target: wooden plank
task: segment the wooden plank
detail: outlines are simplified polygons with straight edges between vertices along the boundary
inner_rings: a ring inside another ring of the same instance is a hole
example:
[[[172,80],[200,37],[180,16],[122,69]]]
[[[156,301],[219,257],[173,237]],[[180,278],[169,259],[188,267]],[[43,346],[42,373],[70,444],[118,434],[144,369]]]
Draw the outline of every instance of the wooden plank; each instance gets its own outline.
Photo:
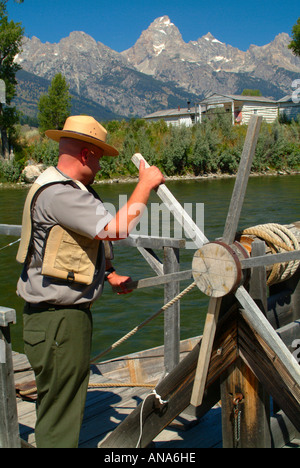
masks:
[[[246,190],[256,146],[260,129],[262,118],[257,116],[253,116],[250,121],[246,137],[239,167],[226,221],[222,241],[229,245],[233,243],[236,235],[237,228]],[[214,339],[215,332],[222,300],[222,298],[214,298],[210,299],[209,312],[204,326],[203,339],[208,347],[201,347],[196,374],[194,387],[191,400],[192,406],[200,406],[202,399],[208,370],[212,344]]]
[[[268,392],[274,399],[297,429],[300,430],[300,413],[299,409],[300,399],[300,386],[293,378],[287,368],[278,357],[276,353],[256,332],[252,325],[244,315],[244,309],[242,313],[245,320],[241,320],[239,324],[239,351],[240,355],[245,362],[251,369]]]
[[[154,237],[145,236],[130,234],[128,238],[119,241],[113,242],[113,244],[122,247],[140,247],[158,249],[162,249],[166,246],[177,248],[185,248],[186,243],[185,239],[180,239],[164,237]],[[22,227],[21,225],[16,225],[0,224],[0,235],[13,236],[20,236]]]
[[[298,260],[300,260],[300,250],[294,250],[296,251],[277,254],[260,256],[252,258],[241,260],[242,269],[246,269],[251,268],[262,266],[268,266],[273,265],[277,263],[283,263]]]
[[[232,244],[234,240],[237,230],[240,216],[246,192],[248,181],[255,152],[257,142],[262,121],[262,117],[253,115],[250,120],[239,167],[233,192],[225,225],[223,236],[223,241],[228,244]]]
[[[8,317],[5,318],[5,313],[2,309],[2,323],[8,323],[8,325],[0,326],[0,448],[20,448],[20,440],[19,433],[17,409],[14,384],[13,369],[12,352],[9,322],[10,324],[11,316],[10,309],[8,309]]]
[[[290,421],[282,411],[278,411],[271,419],[272,446],[272,447],[277,448],[282,448],[286,445],[290,443],[295,437],[299,437],[300,435],[299,433]]]
[[[191,399],[191,404],[196,407],[200,406],[202,402],[206,383],[213,345],[215,337],[215,333],[217,326],[220,308],[222,303],[222,299],[216,298],[211,298],[209,302],[208,311],[206,317],[204,332],[202,341],[203,345],[201,345],[197,367]]]
[[[179,362],[180,356],[180,301],[178,301],[165,311],[164,316],[164,330],[165,372],[168,373],[172,371]],[[179,258],[179,249],[175,249],[168,247],[164,247],[164,273],[167,274],[179,272],[180,267]],[[180,293],[180,281],[174,281],[165,285],[164,294],[164,303],[166,304]]]
[[[113,433],[100,444],[99,448],[125,448],[136,447],[140,434],[140,423],[141,409],[143,413],[143,434],[141,440],[141,447],[147,447],[152,440],[189,405],[197,362],[199,354],[199,349],[202,345],[201,341],[194,348],[168,376],[158,384],[156,390],[163,400],[168,400],[167,404],[159,405],[155,395],[151,395],[118,426]],[[230,313],[220,320],[217,330],[207,382],[207,390],[201,406],[198,410],[198,417],[203,416],[219,399],[219,378],[222,373],[237,357],[237,323],[235,314]]]
[[[276,332],[265,317],[254,301],[244,288],[245,287],[241,287],[236,291],[235,295],[243,308],[243,315],[247,321],[257,334],[257,336],[265,342],[276,355],[276,361],[280,360],[288,375],[289,373],[294,383],[290,392],[294,392],[294,386],[298,387],[299,391],[295,393],[300,403],[300,368],[297,362],[279,337]]]
[[[153,237],[137,235],[130,234],[128,238],[113,242],[113,245],[117,245],[119,247],[140,247],[161,250],[165,247],[185,248],[186,244],[185,239],[180,239],[164,237],[159,237],[151,236]]]
[[[137,247],[137,248],[141,254],[145,259],[150,266],[155,272],[156,274],[160,276],[164,274],[163,264],[162,263],[156,255],[153,250],[148,248],[146,249],[142,247]]]
[[[127,289],[140,289],[148,287],[153,287],[163,285],[174,282],[180,281],[184,281],[192,278],[192,270],[188,270],[184,271],[167,274],[162,276],[154,277],[147,278],[127,283]],[[121,288],[116,287],[112,289],[117,292],[122,291]]]
[[[14,225],[0,224],[0,235],[15,236],[20,236],[21,234],[21,225]]]
[[[222,420],[223,448],[271,448],[270,419],[270,400],[269,396],[257,378],[244,361],[238,359],[229,369],[225,371],[221,378]],[[266,271],[265,267],[258,267],[254,271],[251,277],[249,288],[251,296],[264,314],[266,314],[267,303]],[[263,255],[265,251],[265,243],[259,240],[255,240],[252,245],[251,256]],[[237,395],[241,395],[241,401],[237,402]]]
[[[243,360],[239,358],[235,362],[231,367],[222,374],[221,379],[222,422],[223,448],[271,448],[271,437],[269,427],[270,414],[266,402],[266,393],[257,378]],[[233,403],[240,395],[241,401]]]
[[[8,325],[12,323],[15,324],[16,322],[16,311],[13,309],[4,307],[0,307],[0,325],[1,327],[5,327],[10,326]]]
[[[175,217],[177,222],[181,225],[186,233],[189,237],[195,244],[198,248],[208,241],[208,240],[204,234],[188,214],[166,186],[167,185],[161,184],[156,191],[157,194],[162,201]],[[138,153],[133,155],[131,160],[139,170],[140,161],[143,160],[145,161],[145,167],[149,167],[149,164],[145,160],[141,154]]]
[[[284,326],[279,329],[276,330],[276,331],[278,335],[291,352],[294,352],[296,348],[295,348],[293,344],[296,340],[300,340],[300,320],[297,320]]]

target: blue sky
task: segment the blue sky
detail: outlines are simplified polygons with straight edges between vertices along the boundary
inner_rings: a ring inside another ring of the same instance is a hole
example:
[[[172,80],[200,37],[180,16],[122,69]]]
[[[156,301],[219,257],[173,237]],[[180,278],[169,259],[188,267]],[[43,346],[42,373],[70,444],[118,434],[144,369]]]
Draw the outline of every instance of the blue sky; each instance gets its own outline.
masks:
[[[247,50],[251,44],[264,45],[272,41],[277,34],[285,32],[291,35],[292,28],[300,15],[299,0],[254,0],[248,1],[204,0],[114,0],[110,2],[98,0],[24,0],[24,4],[17,4],[13,0],[9,0],[8,5],[9,18],[17,22],[21,22],[28,37],[36,36],[43,42],[59,42],[61,38],[66,37],[73,31],[83,31],[90,35],[97,41],[101,42],[119,52],[133,46],[143,30],[147,29],[151,22],[160,16],[167,15],[180,31],[185,42],[195,40],[209,32],[222,42],[237,47],[242,50]]]

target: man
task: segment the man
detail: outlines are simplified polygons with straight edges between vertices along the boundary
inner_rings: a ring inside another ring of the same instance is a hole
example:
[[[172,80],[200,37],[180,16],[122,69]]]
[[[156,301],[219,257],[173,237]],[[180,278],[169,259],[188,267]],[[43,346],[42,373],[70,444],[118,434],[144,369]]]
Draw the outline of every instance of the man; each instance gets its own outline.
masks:
[[[59,143],[59,158],[57,168],[48,168],[37,180],[29,192],[24,207],[21,240],[17,258],[24,266],[17,288],[18,294],[26,301],[24,309],[24,335],[25,351],[35,373],[38,392],[36,434],[37,448],[77,447],[88,385],[92,326],[91,305],[101,295],[105,278],[113,286],[121,286],[124,293],[129,292],[126,287],[129,277],[118,275],[111,263],[112,256],[106,254],[109,241],[125,238],[138,222],[152,190],[164,182],[163,176],[157,167],[145,168],[144,163],[140,166],[139,181],[128,202],[113,218],[105,209],[100,199],[90,186],[100,168],[103,155],[118,156],[117,150],[106,143],[107,131],[91,117],[75,116],[68,118],[62,131],[47,131],[46,135]]]

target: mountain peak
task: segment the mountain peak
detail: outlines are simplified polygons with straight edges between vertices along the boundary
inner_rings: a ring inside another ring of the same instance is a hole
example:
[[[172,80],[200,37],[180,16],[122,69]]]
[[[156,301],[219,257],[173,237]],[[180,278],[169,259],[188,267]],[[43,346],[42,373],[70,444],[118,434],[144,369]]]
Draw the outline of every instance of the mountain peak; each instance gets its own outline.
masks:
[[[217,39],[209,32],[207,34],[202,37],[203,38],[198,39],[198,42],[203,40],[207,40],[205,41],[209,42],[223,44],[222,42]]]
[[[155,25],[173,26],[175,24],[173,23],[172,23],[169,17],[165,15],[165,16],[160,17],[154,20],[152,24]]]

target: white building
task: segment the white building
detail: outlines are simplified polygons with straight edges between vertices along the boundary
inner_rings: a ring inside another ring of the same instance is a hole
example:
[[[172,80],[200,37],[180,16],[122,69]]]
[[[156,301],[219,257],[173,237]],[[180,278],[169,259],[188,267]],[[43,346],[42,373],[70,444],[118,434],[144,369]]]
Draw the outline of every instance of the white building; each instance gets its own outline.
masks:
[[[278,101],[279,112],[279,116],[284,116],[289,120],[293,120],[291,119],[297,120],[297,118],[300,119],[300,102],[296,102],[295,98],[293,101],[292,96],[288,95]]]
[[[188,103],[188,107],[184,108],[179,107],[176,109],[172,109],[160,111],[151,114],[144,117],[145,120],[156,122],[156,121],[163,120],[169,125],[179,126],[180,125],[184,125],[188,127],[193,125],[199,121],[199,105],[192,106]]]
[[[240,124],[248,124],[250,117],[254,114],[261,115],[267,123],[273,123],[278,116],[278,106],[277,102],[265,97],[259,96],[226,95],[214,93],[203,100],[199,103],[199,117],[200,123],[205,114],[217,112],[218,109],[222,108],[232,116],[232,121],[233,125]]]
[[[277,102],[268,98],[259,96],[226,95],[214,93],[192,107],[188,102],[188,107],[184,108],[170,109],[156,112],[144,117],[146,120],[155,121],[163,120],[169,125],[176,125],[174,126],[184,125],[188,127],[202,121],[207,116],[218,112],[218,109],[229,113],[232,117],[232,125],[247,124],[253,114],[261,115],[267,123],[273,123],[278,116],[278,107],[282,108],[289,108],[288,112],[292,112],[291,108],[293,103],[281,101]],[[293,112],[298,110],[296,105]]]

